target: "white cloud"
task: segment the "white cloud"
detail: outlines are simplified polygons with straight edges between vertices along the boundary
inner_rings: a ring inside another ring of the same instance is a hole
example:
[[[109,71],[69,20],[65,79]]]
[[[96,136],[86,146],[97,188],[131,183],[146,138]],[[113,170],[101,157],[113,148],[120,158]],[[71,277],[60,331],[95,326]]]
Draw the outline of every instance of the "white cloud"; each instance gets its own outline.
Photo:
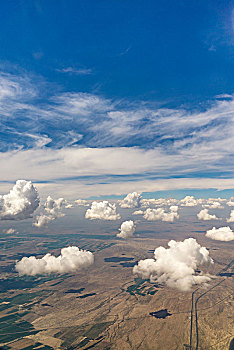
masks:
[[[132,215],[140,215],[144,214],[144,211],[140,210],[137,210],[133,212]]]
[[[229,202],[228,200],[226,204],[229,206],[234,206],[234,198],[230,198]]]
[[[152,198],[150,199],[142,199],[141,202],[141,207],[149,207],[150,205],[159,206],[169,206],[174,205],[180,202],[176,199],[172,198],[162,198],[156,199]]]
[[[18,233],[15,229],[11,228],[7,229],[5,229],[2,231],[6,234],[12,235],[13,234],[17,234]]]
[[[64,198],[60,198],[56,200],[55,200],[49,196],[48,196],[46,201],[44,205],[44,213],[40,213],[42,214],[36,216],[35,220],[36,221],[32,224],[37,227],[42,227],[47,225],[52,221],[56,219],[57,218],[62,217],[65,215],[60,211],[62,210],[62,206],[65,206],[65,208],[70,208],[70,206]]]
[[[217,215],[211,215],[208,213],[208,209],[204,209],[200,211],[197,215],[198,219],[201,220],[207,221],[210,220],[217,220],[219,219],[215,216]]]
[[[92,74],[92,69],[85,68],[81,68],[65,67],[67,68],[57,69],[58,72],[64,73],[68,73],[78,75],[88,75]]]
[[[56,200],[55,200],[49,196],[48,196],[46,201],[44,205],[45,211],[52,215],[56,214],[56,213],[62,209],[62,206],[67,204],[66,200],[63,198],[59,198]]]
[[[94,257],[92,253],[86,250],[82,250],[75,246],[60,249],[62,254],[56,257],[48,253],[42,258],[38,260],[35,256],[25,257],[15,264],[16,271],[18,271],[20,275],[35,275],[39,274],[62,273],[60,274],[73,272],[77,270],[83,269],[93,264],[94,260]]]
[[[39,197],[38,193],[36,189],[33,185],[31,181],[17,180],[15,184],[8,194],[4,195],[0,195],[0,218],[3,220],[21,220],[26,219],[31,217],[32,213],[36,210],[39,205]]]
[[[190,207],[198,205],[197,204],[197,200],[193,197],[195,196],[186,196],[185,198],[180,201],[182,207],[183,206],[188,206]]]
[[[46,226],[51,222],[56,219],[56,217],[51,215],[42,214],[35,216],[35,221],[33,222],[33,226],[40,228]]]
[[[181,242],[177,242],[172,239],[168,244],[169,248],[167,249],[161,246],[155,249],[154,255],[154,259],[150,259],[140,260],[137,265],[133,267],[133,273],[139,275],[143,278],[149,278],[153,281],[160,283],[164,283],[171,288],[176,288],[182,291],[189,291],[194,284],[199,284],[210,281],[210,277],[205,275],[195,275],[195,271],[198,266],[205,265],[214,262],[209,256],[209,252],[206,248],[199,245],[196,240],[192,238],[188,238]]]
[[[227,199],[217,198],[210,198],[208,199],[203,201],[206,203],[201,206],[205,207],[219,209],[223,209],[224,207],[220,204],[227,201],[225,200]]]
[[[134,178],[135,188],[131,182],[131,192],[136,188],[140,191],[158,190],[176,188],[234,188],[233,169],[233,150],[229,147],[234,141],[233,107],[234,103],[233,95],[227,100],[218,100],[208,104],[205,110],[193,110],[161,108],[146,101],[139,103],[118,101],[114,101],[95,94],[79,93],[57,93],[45,81],[40,84],[38,78],[21,74],[8,74],[0,73],[0,98],[1,128],[9,137],[10,143],[0,139],[1,149],[10,151],[0,153],[1,172],[0,181],[14,181],[19,178],[31,178],[33,182],[52,181],[49,185],[51,189],[58,185],[61,191],[63,180],[68,178],[68,184],[61,195],[66,196],[65,190],[73,194],[74,183],[69,179],[81,176],[126,175],[140,174]],[[123,181],[117,182],[115,178],[95,187],[96,195],[112,190],[111,194],[121,195],[127,191]],[[226,168],[230,174],[230,179],[218,178],[186,178],[188,168],[191,175],[204,171],[204,164],[215,173]],[[88,197],[94,186],[89,186],[90,179],[82,179],[79,196]],[[19,128],[18,117],[22,114],[24,119],[23,130],[21,123]],[[171,176],[171,174],[180,175],[180,179],[162,178]],[[135,146],[139,144],[145,146],[145,150]],[[79,132],[84,129],[85,140]],[[35,102],[40,100],[44,97],[43,104]],[[73,67],[67,67],[67,72],[71,71]],[[43,147],[50,142],[51,147]],[[9,117],[13,126],[9,125]],[[24,136],[27,140],[19,140]],[[44,93],[46,87],[50,88]],[[127,147],[130,143],[133,147]],[[126,177],[126,183],[130,177]]]
[[[225,227],[221,227],[217,229],[214,227],[206,232],[206,236],[214,240],[225,241],[229,241],[234,240],[234,233],[229,226]]]
[[[234,210],[231,210],[230,216],[227,220],[227,222],[234,222]]]
[[[121,224],[121,228],[119,229],[120,233],[117,234],[117,237],[123,238],[127,238],[132,237],[135,231],[136,227],[133,221],[131,220],[127,221],[126,221]]]
[[[58,196],[68,198],[71,200],[75,200],[78,192],[80,197],[87,198],[92,197],[105,196],[108,198],[110,194],[119,196],[129,191],[133,191],[136,187],[136,182],[140,192],[149,192],[178,190],[180,188],[188,189],[194,188],[198,189],[217,188],[220,190],[234,188],[234,179],[211,179],[197,178],[193,179],[189,178],[171,179],[159,179],[156,181],[145,178],[134,181],[118,181],[112,182],[111,180],[104,183],[94,178],[82,178],[78,181],[64,180],[59,180],[48,182],[37,182],[33,181],[39,192],[41,197],[46,198],[49,192],[53,198]],[[7,193],[10,189],[10,184],[5,182],[0,183],[0,193]],[[89,186],[95,184],[95,186]]]
[[[121,208],[135,208],[139,207],[141,198],[141,194],[136,192],[132,192],[134,193],[129,193],[124,199],[119,201],[119,204]]]
[[[86,200],[80,199],[76,200],[75,199],[75,203],[79,206],[89,206],[89,204]]]
[[[149,221],[153,221],[158,220],[172,222],[175,220],[173,219],[177,219],[179,218],[178,211],[178,206],[171,206],[169,212],[164,212],[166,211],[162,208],[153,209],[149,208],[144,212],[144,218]]]
[[[88,219],[92,220],[96,219],[107,220],[115,220],[120,219],[120,215],[116,213],[116,205],[114,204],[112,204],[107,201],[98,202],[94,201],[95,202],[92,202],[91,208],[86,211],[85,218]]]

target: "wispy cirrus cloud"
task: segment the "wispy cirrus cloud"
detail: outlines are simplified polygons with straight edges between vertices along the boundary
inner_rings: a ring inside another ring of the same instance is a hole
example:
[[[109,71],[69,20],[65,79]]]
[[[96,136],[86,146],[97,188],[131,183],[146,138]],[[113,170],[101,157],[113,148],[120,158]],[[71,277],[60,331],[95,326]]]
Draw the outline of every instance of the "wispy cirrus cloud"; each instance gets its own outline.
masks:
[[[232,185],[234,152],[230,146],[234,141],[234,99],[232,95],[218,97],[201,109],[175,108],[160,108],[151,102],[132,102],[108,99],[100,95],[77,92],[63,92],[48,88],[46,83],[39,83],[32,77],[26,75],[8,74],[2,72],[0,76],[1,91],[0,96],[0,160],[3,165],[0,177],[0,181],[14,181],[19,178],[31,179],[36,182],[43,181],[66,181],[79,177],[94,176],[109,176],[108,183],[113,183],[113,176],[132,176],[139,186],[125,191],[148,189],[155,179],[161,179],[160,186],[164,187],[163,179],[167,178],[168,188],[176,181],[182,186],[183,182],[174,177],[187,178],[183,185],[189,184],[195,188],[201,179],[218,178],[215,188]],[[121,179],[121,189],[125,180]]]
[[[79,75],[88,75],[93,74],[93,70],[90,68],[80,68],[68,67],[64,67],[66,68],[57,69],[57,71],[61,73],[65,73]]]

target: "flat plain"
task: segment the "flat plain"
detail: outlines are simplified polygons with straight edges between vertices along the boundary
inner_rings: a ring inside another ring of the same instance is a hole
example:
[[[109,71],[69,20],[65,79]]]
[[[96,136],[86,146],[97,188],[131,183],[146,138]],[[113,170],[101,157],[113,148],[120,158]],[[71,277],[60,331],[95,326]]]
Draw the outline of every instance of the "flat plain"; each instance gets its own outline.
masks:
[[[209,224],[196,223],[186,217],[186,223],[182,220],[172,224],[164,223],[139,223],[137,233],[134,238],[126,240],[117,239],[113,232],[103,234],[75,233],[69,232],[57,235],[50,233],[1,235],[0,267],[1,271],[0,298],[0,345],[2,349],[118,349],[122,350],[135,349],[163,349],[167,350],[188,349],[210,349],[219,350],[228,349],[232,334],[233,268],[232,253],[233,245],[229,242],[220,242],[207,239],[204,233]],[[214,263],[206,272],[213,276],[207,286],[194,286],[192,291],[183,292],[142,279],[133,274],[133,267],[140,259],[151,258],[156,247],[162,246],[166,247],[169,239],[181,240],[192,236],[201,244],[208,248]],[[61,248],[68,245],[75,245],[95,253],[95,264],[83,271],[78,271],[72,274],[35,276],[19,276],[14,269],[15,261],[25,256],[33,255],[40,257],[48,252],[58,255]]]

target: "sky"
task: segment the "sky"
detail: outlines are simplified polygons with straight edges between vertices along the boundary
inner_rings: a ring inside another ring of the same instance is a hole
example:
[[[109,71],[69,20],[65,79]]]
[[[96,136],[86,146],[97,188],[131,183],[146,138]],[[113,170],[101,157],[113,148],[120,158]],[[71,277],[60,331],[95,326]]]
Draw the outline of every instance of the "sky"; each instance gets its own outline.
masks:
[[[146,196],[182,196],[189,194],[202,196],[217,195],[229,196],[234,195],[234,166],[233,158],[234,126],[233,55],[234,33],[234,9],[232,1],[162,1],[114,1],[110,0],[90,1],[55,0],[45,1],[10,1],[0,3],[0,193],[8,191],[17,179],[31,180],[45,196],[49,193],[68,198],[108,198],[121,196],[132,191],[144,192]]]

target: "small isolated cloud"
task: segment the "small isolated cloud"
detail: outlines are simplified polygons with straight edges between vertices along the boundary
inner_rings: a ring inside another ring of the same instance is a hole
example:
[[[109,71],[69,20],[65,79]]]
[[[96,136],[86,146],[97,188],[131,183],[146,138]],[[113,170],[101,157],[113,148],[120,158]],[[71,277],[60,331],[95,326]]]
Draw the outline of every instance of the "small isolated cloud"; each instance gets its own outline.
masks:
[[[215,216],[217,215],[211,215],[208,213],[208,209],[204,209],[200,211],[197,215],[198,219],[201,220],[207,221],[210,220],[217,220],[219,219]]]
[[[178,210],[178,206],[170,206],[169,210],[171,211],[167,212],[164,212],[166,211],[162,208],[153,209],[149,208],[144,212],[144,218],[149,221],[154,221],[158,220],[172,222],[175,220],[173,219],[178,219],[179,217]]]
[[[214,227],[206,232],[206,236],[214,240],[225,241],[229,241],[234,240],[234,233],[229,226],[225,227],[221,227],[217,229]]]
[[[58,72],[65,73],[73,74],[78,75],[89,75],[93,73],[92,70],[92,69],[85,68],[81,68],[65,67],[67,68],[57,69]]]
[[[172,288],[176,288],[182,291],[189,291],[194,284],[201,284],[210,280],[209,276],[200,274],[196,276],[195,271],[199,266],[213,263],[213,260],[209,256],[209,252],[206,248],[199,245],[196,240],[192,238],[189,238],[178,242],[171,240],[168,244],[169,248],[167,249],[161,246],[155,249],[154,255],[154,259],[150,259],[140,260],[137,265],[133,269],[133,273],[139,275],[143,278],[150,278],[151,281],[160,283]]]
[[[227,220],[227,222],[234,222],[234,210],[232,210],[230,214],[230,216]]]
[[[144,211],[140,210],[137,210],[133,212],[132,215],[140,215],[144,214]]]
[[[140,194],[136,192],[131,192],[133,193],[129,193],[124,199],[119,201],[119,204],[121,208],[135,208],[139,207],[141,198],[141,194]]]
[[[3,233],[11,235],[13,234],[17,234],[18,233],[15,229],[11,228],[7,229],[5,229],[4,228]]]
[[[180,201],[182,207],[183,206],[190,206],[188,207],[196,206],[198,204],[196,198],[195,200],[194,196],[186,196],[185,198]]]
[[[234,198],[230,198],[230,199],[226,204],[229,206],[234,206]]]
[[[34,226],[39,227],[47,226],[50,222],[56,219],[56,218],[63,217],[64,215],[61,211],[63,206],[65,206],[65,208],[70,208],[70,206],[64,198],[60,198],[56,200],[55,200],[49,196],[48,196],[46,201],[44,205],[44,213],[39,214],[41,215],[36,216],[35,221],[33,224]]]
[[[135,231],[136,227],[133,221],[131,220],[127,221],[126,221],[121,224],[121,228],[118,230],[120,231],[117,235],[117,237],[123,238],[127,238],[132,237]]]
[[[92,202],[91,208],[86,211],[85,218],[88,219],[93,220],[97,219],[106,220],[115,220],[120,219],[120,214],[117,214],[116,211],[116,205],[114,204],[112,204],[107,201],[98,202],[94,201],[95,202]]]
[[[31,181],[17,180],[15,184],[8,194],[4,195],[0,195],[0,220],[21,220],[26,219],[31,217],[32,213],[36,210],[39,205],[40,200],[38,193],[36,189],[33,185]]]
[[[86,200],[80,199],[76,200],[75,199],[75,203],[79,206],[89,206],[89,204]]]
[[[75,246],[63,248],[62,247],[60,256],[56,257],[48,253],[42,258],[38,259],[34,256],[27,257],[23,257],[20,261],[16,263],[15,268],[17,272],[21,275],[35,275],[39,274],[62,273],[60,274],[72,272],[83,269],[93,264],[94,260],[94,256],[90,251],[82,250]]]

